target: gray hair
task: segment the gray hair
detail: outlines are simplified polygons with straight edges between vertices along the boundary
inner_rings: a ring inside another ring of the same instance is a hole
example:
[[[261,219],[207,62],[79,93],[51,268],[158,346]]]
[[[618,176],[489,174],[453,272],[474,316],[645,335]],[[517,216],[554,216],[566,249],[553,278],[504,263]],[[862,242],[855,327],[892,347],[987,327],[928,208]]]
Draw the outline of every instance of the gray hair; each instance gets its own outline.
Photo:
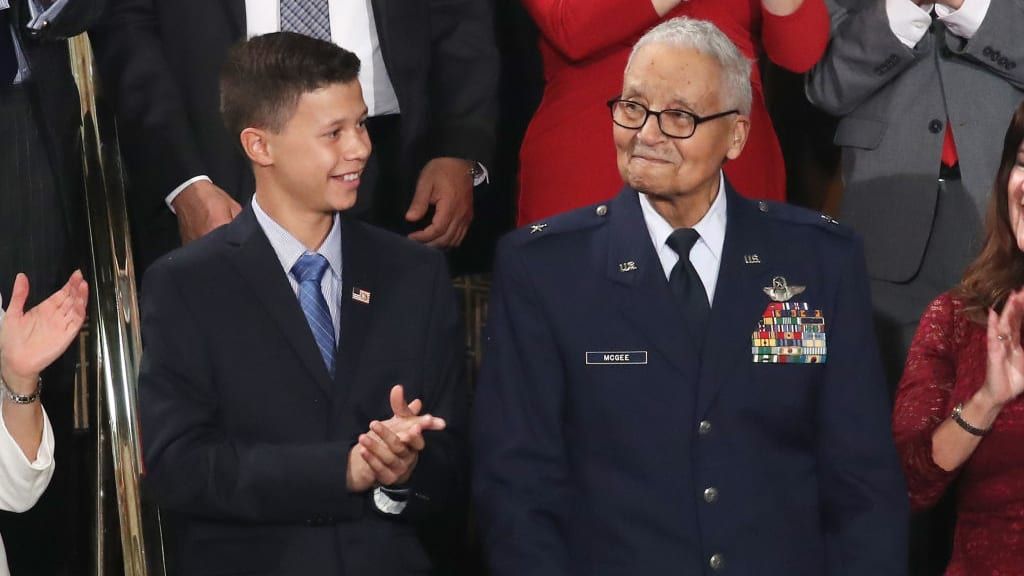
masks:
[[[627,62],[626,71],[632,65],[634,58],[641,48],[653,44],[663,44],[695,50],[714,59],[721,68],[721,88],[724,98],[744,115],[750,115],[752,92],[750,81],[751,63],[739,50],[732,41],[711,22],[684,17],[676,17],[663,22],[651,29],[640,38],[634,46]]]

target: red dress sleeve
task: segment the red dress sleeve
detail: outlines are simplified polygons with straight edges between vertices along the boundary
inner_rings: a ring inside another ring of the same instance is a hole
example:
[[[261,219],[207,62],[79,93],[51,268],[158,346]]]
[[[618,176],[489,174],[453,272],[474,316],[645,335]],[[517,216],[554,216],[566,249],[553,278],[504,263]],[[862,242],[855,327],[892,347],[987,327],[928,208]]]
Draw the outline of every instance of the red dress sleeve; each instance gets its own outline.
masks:
[[[576,61],[587,58],[608,47],[625,41],[638,35],[659,22],[659,17],[649,0],[523,0],[524,5],[546,40],[551,43],[567,60]]]
[[[790,15],[778,16],[771,13],[762,6],[762,43],[766,54],[773,62],[786,69],[796,73],[803,73],[811,69],[823,55],[829,39],[830,20],[828,12],[823,0],[804,0],[800,7]]]
[[[911,346],[896,397],[893,415],[893,433],[906,478],[912,508],[918,510],[930,507],[941,497],[959,471],[945,471],[934,462],[932,454],[932,437],[936,429],[946,418],[950,397],[956,382],[956,355],[958,347],[955,340],[957,318],[957,307],[948,292],[932,302],[923,315]]]

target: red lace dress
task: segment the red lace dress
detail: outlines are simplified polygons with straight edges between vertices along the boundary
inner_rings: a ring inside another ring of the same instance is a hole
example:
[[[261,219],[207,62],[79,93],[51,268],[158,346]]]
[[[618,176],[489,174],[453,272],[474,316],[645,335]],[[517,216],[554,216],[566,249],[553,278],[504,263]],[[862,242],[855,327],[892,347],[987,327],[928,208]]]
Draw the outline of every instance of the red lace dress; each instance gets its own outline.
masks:
[[[967,401],[983,384],[986,368],[986,327],[970,320],[963,313],[963,302],[947,292],[930,304],[923,316],[911,347],[896,399],[893,418],[894,437],[901,457],[913,509],[924,509],[934,504],[956,478],[957,518],[953,554],[946,576],[997,576],[1024,575],[1024,397],[1012,401],[1002,411],[993,426],[966,463],[958,470],[948,473],[937,466],[931,457],[933,432],[949,415],[956,404]]]

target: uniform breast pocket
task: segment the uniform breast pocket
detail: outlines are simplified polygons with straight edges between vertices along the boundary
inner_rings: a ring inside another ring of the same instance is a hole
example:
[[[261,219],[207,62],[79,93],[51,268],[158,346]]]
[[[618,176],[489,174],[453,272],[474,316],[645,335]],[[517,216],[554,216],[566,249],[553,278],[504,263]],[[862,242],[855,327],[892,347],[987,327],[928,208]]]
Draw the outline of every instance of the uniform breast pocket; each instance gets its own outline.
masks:
[[[824,377],[825,365],[773,363],[775,364],[751,364],[749,372],[749,385],[746,389],[747,399],[742,403],[761,420],[773,422],[776,427],[802,426],[813,422],[819,385]]]

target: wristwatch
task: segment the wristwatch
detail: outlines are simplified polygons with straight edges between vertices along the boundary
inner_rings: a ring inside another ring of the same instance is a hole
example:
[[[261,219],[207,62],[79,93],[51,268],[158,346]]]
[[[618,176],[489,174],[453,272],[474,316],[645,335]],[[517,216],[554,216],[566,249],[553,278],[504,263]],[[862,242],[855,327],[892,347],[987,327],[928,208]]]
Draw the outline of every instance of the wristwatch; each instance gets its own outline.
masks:
[[[41,376],[38,378],[36,388],[31,394],[25,395],[18,394],[13,391],[0,374],[0,392],[5,393],[10,400],[15,404],[24,405],[30,404],[39,400],[42,388],[42,380]]]
[[[969,433],[979,437],[983,436],[991,430],[991,428],[985,429],[978,428],[972,425],[962,418],[963,403],[958,403],[952,411],[951,417],[959,426]]]

